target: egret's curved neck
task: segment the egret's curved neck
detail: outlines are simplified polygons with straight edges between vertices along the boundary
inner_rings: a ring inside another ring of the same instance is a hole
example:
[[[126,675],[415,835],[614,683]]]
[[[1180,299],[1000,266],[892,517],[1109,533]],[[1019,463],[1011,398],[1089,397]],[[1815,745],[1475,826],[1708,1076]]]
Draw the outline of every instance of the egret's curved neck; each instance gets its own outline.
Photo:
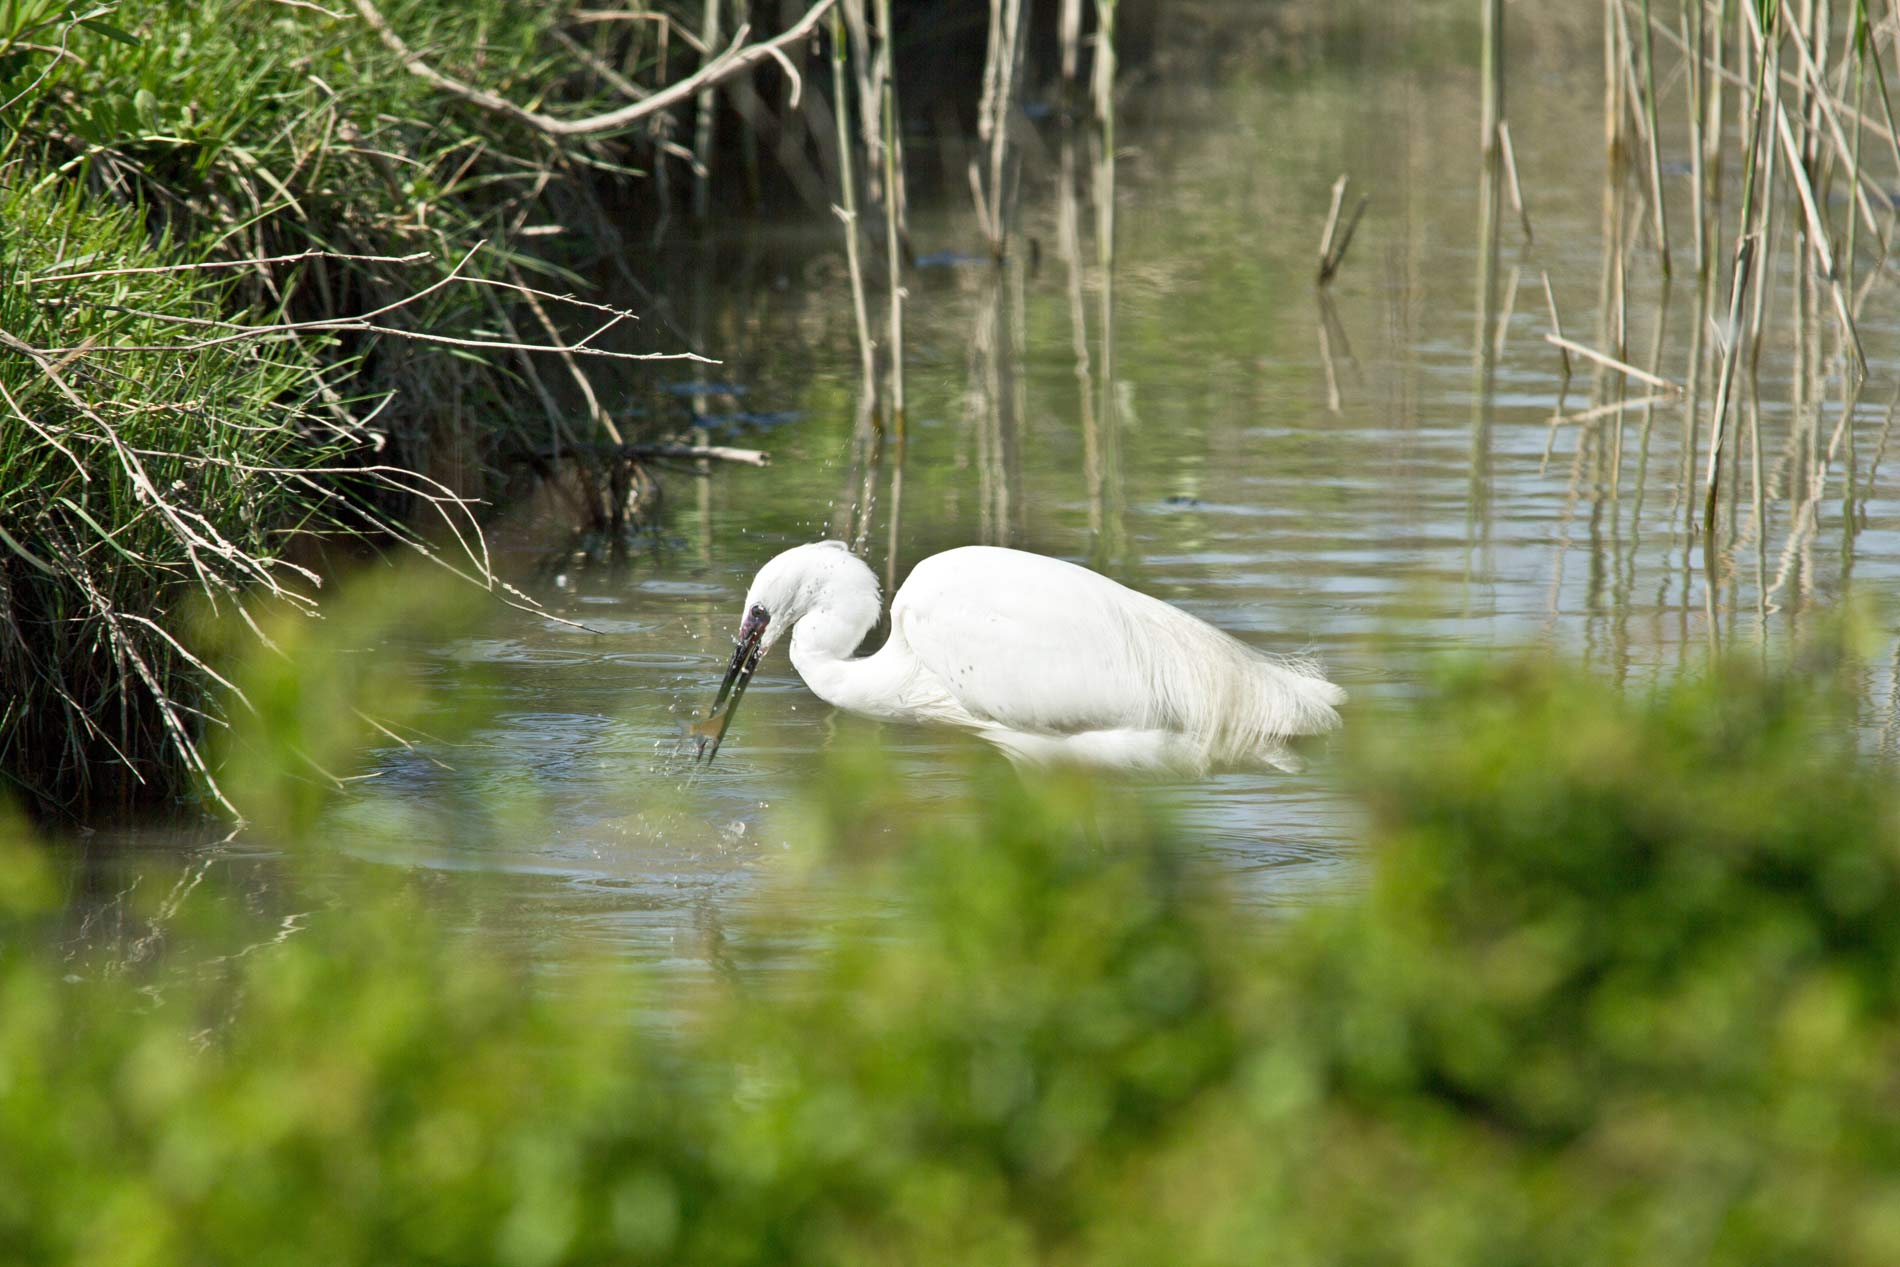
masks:
[[[879,655],[853,659],[854,653],[877,622],[880,608],[875,593],[842,595],[804,614],[792,628],[789,654],[796,670],[815,694],[835,706],[849,711],[875,715],[887,714],[891,700]]]

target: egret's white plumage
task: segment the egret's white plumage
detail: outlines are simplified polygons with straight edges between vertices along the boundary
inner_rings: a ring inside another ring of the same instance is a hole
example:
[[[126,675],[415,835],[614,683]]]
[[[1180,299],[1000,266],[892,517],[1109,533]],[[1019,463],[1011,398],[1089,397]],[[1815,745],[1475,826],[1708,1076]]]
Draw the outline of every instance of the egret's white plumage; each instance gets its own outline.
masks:
[[[836,541],[788,549],[761,568],[747,594],[745,632],[726,689],[789,631],[791,662],[813,692],[837,708],[877,718],[949,724],[973,731],[1021,763],[1069,762],[1196,776],[1221,767],[1299,768],[1288,740],[1335,729],[1344,695],[1309,659],[1263,654],[1177,608],[1072,563],[1011,549],[974,546],[949,550],[919,562],[892,601],[890,637],[874,655],[853,658],[881,612],[874,572]]]

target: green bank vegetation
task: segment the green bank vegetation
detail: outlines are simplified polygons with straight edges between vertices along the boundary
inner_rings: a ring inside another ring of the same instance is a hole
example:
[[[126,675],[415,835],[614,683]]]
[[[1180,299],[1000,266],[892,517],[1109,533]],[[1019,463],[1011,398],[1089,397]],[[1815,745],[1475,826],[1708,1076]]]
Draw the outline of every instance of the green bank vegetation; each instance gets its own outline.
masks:
[[[620,437],[595,399],[585,368],[638,355],[616,332],[589,348],[563,329],[619,329],[624,314],[558,298],[624,252],[607,200],[624,196],[655,136],[647,126],[560,137],[410,73],[397,44],[425,52],[442,74],[561,117],[604,109],[697,66],[661,10],[641,9],[642,20],[591,22],[569,5],[398,0],[388,5],[156,0],[73,7],[55,0],[8,0],[0,10],[0,655],[0,777],[34,809],[91,817],[169,801],[201,784],[211,674],[189,639],[186,603],[226,604],[241,590],[314,605],[316,539],[409,540],[489,584],[466,498],[492,494],[507,454]]]
[[[735,971],[694,985],[629,982],[629,970],[569,959],[530,967],[489,936],[479,895],[446,911],[393,881],[386,899],[335,906],[297,878],[319,810],[271,753],[294,748],[346,769],[352,704],[371,697],[398,711],[423,698],[388,656],[371,665],[309,648],[301,675],[264,656],[241,682],[259,703],[231,784],[290,845],[283,909],[313,913],[281,928],[216,920],[218,879],[149,899],[157,957],[58,951],[56,856],[8,832],[0,882],[0,1239],[13,1263],[626,1263],[1891,1262],[1900,1250],[1900,1111],[1890,1087],[1900,1022],[1900,811],[1890,772],[1859,744],[1848,692],[1732,664],[1637,699],[1541,660],[1450,667],[1404,713],[1361,719],[1348,763],[1369,821],[1365,890],[1291,914],[1248,905],[1141,802],[1075,785],[1026,787],[995,767],[973,771],[963,803],[918,810],[875,758],[847,752],[794,812],[777,903],[733,937]],[[856,911],[790,964],[749,959],[812,876]]]

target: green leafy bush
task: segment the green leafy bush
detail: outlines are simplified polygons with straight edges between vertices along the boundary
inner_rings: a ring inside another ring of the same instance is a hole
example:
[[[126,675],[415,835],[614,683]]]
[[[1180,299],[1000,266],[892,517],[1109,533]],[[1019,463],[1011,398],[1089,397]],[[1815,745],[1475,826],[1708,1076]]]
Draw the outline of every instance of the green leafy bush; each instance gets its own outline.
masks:
[[[1246,907],[1138,801],[1074,784],[1027,788],[994,769],[975,772],[958,812],[919,813],[872,757],[847,752],[797,813],[778,909],[796,911],[806,882],[852,895],[823,949],[664,997],[606,964],[573,963],[552,979],[399,892],[377,907],[329,910],[278,943],[208,953],[237,932],[202,926],[181,966],[110,972],[43,954],[47,858],[33,848],[1,854],[0,1241],[18,1263],[1002,1263],[1892,1262],[1900,1245],[1900,1111],[1891,1083],[1900,1049],[1900,830],[1890,774],[1864,757],[1833,701],[1791,679],[1729,669],[1634,702],[1575,672],[1521,662],[1451,672],[1410,715],[1360,719],[1352,773],[1370,812],[1367,889],[1292,916]]]

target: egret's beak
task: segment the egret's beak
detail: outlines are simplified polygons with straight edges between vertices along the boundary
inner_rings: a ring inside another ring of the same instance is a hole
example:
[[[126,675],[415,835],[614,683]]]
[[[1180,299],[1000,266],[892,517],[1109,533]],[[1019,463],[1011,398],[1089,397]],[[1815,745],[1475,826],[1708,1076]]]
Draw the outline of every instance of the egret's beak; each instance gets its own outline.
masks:
[[[754,605],[744,618],[729,666],[708,716],[704,720],[688,726],[688,734],[697,740],[696,759],[709,764],[716,755],[731,720],[755,672],[762,654],[762,640],[769,618],[763,606]]]

